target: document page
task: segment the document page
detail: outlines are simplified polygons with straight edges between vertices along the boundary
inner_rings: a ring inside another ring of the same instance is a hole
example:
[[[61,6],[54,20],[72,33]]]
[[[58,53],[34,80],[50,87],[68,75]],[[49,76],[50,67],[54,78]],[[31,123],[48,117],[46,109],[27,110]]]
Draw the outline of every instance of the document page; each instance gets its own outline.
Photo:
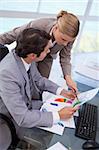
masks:
[[[48,100],[50,101],[45,102],[42,107],[41,110],[42,111],[52,111],[50,112],[58,111],[63,108],[65,107],[69,107],[70,105],[70,104],[62,102],[55,101],[53,100],[54,101],[50,100],[52,101]],[[73,115],[71,118],[64,121],[61,120],[59,123],[61,123],[64,127],[75,128],[75,125]],[[54,132],[55,132],[55,131],[54,130]]]
[[[98,93],[99,89],[99,88],[94,88],[96,89],[89,90],[85,92],[83,92],[77,95],[78,99],[76,98],[73,102],[72,100],[72,105],[73,107],[80,106],[89,101],[93,98],[94,98],[94,96]]]
[[[80,93],[78,96],[78,98],[80,101],[81,102],[80,105],[85,104],[83,103],[87,102],[93,98],[94,98],[94,96],[98,93],[99,89],[99,88],[97,88],[84,92]]]
[[[52,146],[46,150],[68,150],[64,145],[59,142],[58,142]]]
[[[56,124],[51,127],[38,127],[41,129],[54,133],[59,135],[63,135],[64,129],[65,129],[63,125],[61,123],[57,123],[59,124]]]
[[[65,127],[74,128],[75,128],[75,124],[73,116],[71,118],[64,121],[60,120],[57,124],[55,124],[51,127],[38,127],[41,129],[46,130],[53,133],[60,135],[62,135],[64,131]],[[41,110],[42,111],[47,112],[45,111],[50,111],[55,112],[53,111],[58,111],[64,107],[69,107],[70,105],[66,103],[57,102],[57,100],[55,103],[55,101],[51,99],[51,100],[45,102],[42,107]]]

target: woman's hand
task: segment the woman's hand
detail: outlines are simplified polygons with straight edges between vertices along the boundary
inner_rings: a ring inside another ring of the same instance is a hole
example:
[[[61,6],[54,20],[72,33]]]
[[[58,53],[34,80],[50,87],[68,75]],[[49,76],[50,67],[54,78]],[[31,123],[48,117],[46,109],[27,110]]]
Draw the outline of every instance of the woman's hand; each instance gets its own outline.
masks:
[[[77,85],[72,79],[69,75],[66,75],[65,77],[66,83],[70,89],[74,92],[78,93]]]
[[[76,97],[76,93],[71,90],[72,91],[67,91],[64,89],[63,89],[60,94],[61,96],[71,99],[75,99]]]

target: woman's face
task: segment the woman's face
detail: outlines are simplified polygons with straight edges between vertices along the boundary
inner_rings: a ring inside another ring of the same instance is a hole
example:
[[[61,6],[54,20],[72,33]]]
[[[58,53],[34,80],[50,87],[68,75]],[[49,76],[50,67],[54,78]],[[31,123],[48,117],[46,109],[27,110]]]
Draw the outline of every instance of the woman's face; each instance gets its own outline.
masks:
[[[56,25],[53,30],[53,34],[56,42],[57,42],[57,44],[66,46],[69,42],[71,42],[75,40],[75,38],[73,38],[65,34],[64,34],[60,31],[58,26]]]

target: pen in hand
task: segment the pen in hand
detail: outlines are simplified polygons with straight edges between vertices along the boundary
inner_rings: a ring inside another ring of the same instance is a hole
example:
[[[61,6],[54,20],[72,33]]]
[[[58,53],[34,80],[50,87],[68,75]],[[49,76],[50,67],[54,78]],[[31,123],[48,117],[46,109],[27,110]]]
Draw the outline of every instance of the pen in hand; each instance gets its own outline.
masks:
[[[79,100],[76,90],[74,90],[76,97],[77,100],[79,101]]]
[[[76,92],[76,97],[79,102],[79,100]]]

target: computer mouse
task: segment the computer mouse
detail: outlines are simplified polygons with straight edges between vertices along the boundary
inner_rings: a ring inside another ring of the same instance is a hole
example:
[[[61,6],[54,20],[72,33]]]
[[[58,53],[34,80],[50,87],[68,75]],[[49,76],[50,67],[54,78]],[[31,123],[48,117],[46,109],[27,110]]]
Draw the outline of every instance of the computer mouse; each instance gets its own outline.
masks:
[[[87,149],[91,150],[94,149],[98,149],[99,148],[99,144],[93,140],[89,140],[87,141],[84,143],[83,143],[82,147],[83,149]]]

